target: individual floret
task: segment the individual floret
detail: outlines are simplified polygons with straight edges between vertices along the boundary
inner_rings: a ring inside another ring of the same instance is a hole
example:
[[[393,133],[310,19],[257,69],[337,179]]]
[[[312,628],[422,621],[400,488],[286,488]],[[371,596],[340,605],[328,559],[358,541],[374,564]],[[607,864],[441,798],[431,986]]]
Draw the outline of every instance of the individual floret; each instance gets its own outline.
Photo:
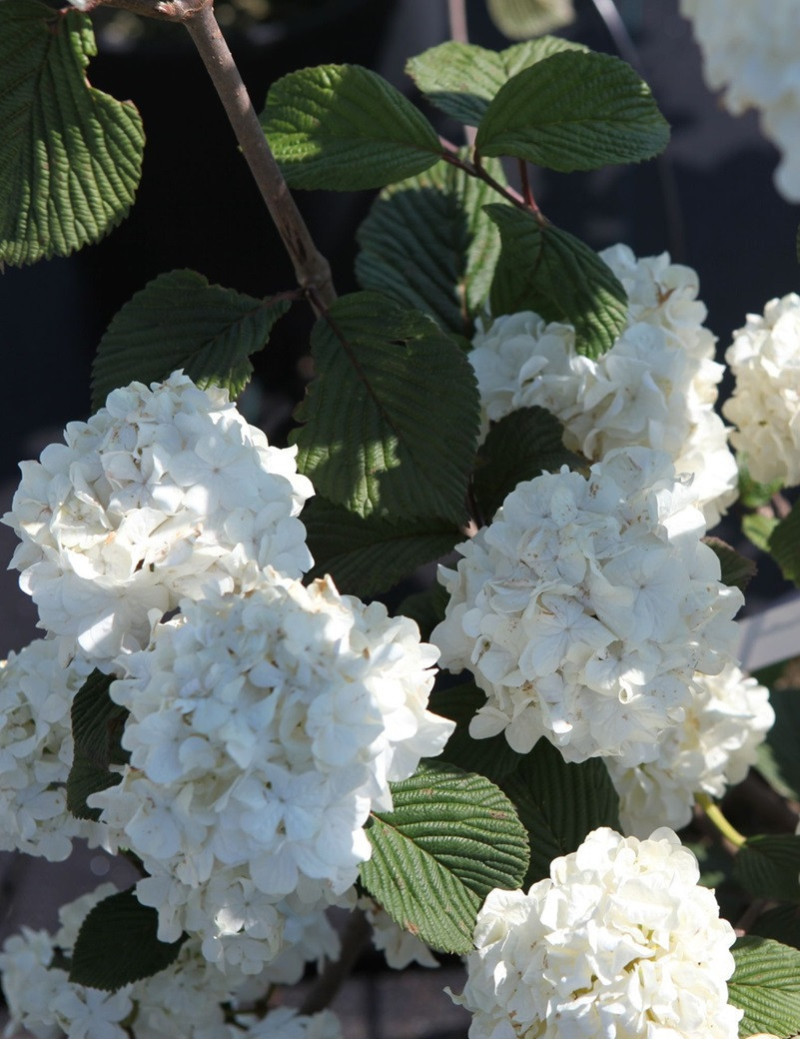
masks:
[[[684,719],[661,737],[656,760],[634,768],[622,768],[614,758],[606,760],[609,772],[620,797],[620,820],[626,833],[644,837],[656,826],[663,825],[678,829],[690,822],[696,794],[704,793],[714,798],[721,798],[727,787],[744,779],[750,766],[755,764],[758,748],[776,718],[769,701],[769,691],[753,678],[746,677],[737,665],[730,661],[718,675],[695,675],[693,694]]]
[[[634,767],[657,758],[660,735],[682,720],[691,701],[694,671],[715,675],[732,655],[736,634],[732,618],[744,602],[740,591],[721,584],[718,557],[700,540],[704,530],[703,516],[691,505],[691,493],[676,477],[665,454],[635,448],[613,452],[592,467],[588,479],[567,469],[522,483],[508,496],[491,524],[458,548],[463,557],[456,570],[440,569],[440,579],[450,595],[445,618],[430,636],[442,652],[441,664],[452,671],[471,670],[488,699],[469,725],[474,738],[488,737],[504,731],[512,749],[526,754],[543,735],[560,748],[567,761],[579,762],[593,756],[616,756],[621,766]]]
[[[469,1036],[485,1038],[534,1037],[638,1038],[735,1037],[742,1012],[728,1003],[727,982],[735,969],[730,947],[736,938],[732,926],[721,918],[713,892],[699,885],[699,870],[694,855],[666,828],[655,831],[648,840],[623,838],[607,827],[592,831],[575,853],[553,860],[549,877],[533,885],[529,892],[493,890],[479,913],[474,938],[476,949],[467,959],[468,979],[463,994],[452,998],[474,1013]]]
[[[768,483],[779,480],[785,487],[800,484],[800,296],[793,293],[767,303],[763,315],[748,314],[745,327],[735,332],[732,346],[726,351],[726,360],[736,380],[733,396],[723,406],[724,415],[738,427],[730,434],[734,447],[745,455],[748,471],[757,482]]]
[[[313,491],[309,481],[296,473],[295,449],[275,449],[260,430],[247,424],[222,388],[201,389],[178,371],[165,382],[148,388],[138,382],[110,393],[105,406],[87,421],[67,424],[64,443],[47,446],[37,462],[21,463],[22,479],[5,520],[21,540],[10,564],[21,572],[20,585],[38,605],[41,627],[61,639],[62,661],[71,657],[76,645],[100,667],[107,669],[120,651],[129,652],[147,645],[153,625],[183,598],[198,599],[209,586],[221,592],[247,589],[268,564],[295,578],[312,565],[298,513]]]
[[[151,876],[138,885],[139,900],[159,910],[159,937],[172,942],[183,930],[202,937],[204,955],[221,966],[233,962],[255,975],[280,952],[285,924],[284,899],[295,913],[309,913],[338,897],[355,882],[359,864],[369,858],[370,848],[363,826],[372,807],[391,808],[389,781],[410,777],[422,757],[440,753],[455,724],[426,710],[438,651],[420,641],[417,626],[407,618],[390,618],[382,605],[339,596],[329,578],[306,587],[268,569],[265,582],[244,596],[210,597],[199,603],[182,603],[182,614],[159,627],[151,649],[127,657],[128,677],[111,684],[111,698],[131,712],[121,741],[131,756],[120,783],[90,797],[117,842],[136,851]]]

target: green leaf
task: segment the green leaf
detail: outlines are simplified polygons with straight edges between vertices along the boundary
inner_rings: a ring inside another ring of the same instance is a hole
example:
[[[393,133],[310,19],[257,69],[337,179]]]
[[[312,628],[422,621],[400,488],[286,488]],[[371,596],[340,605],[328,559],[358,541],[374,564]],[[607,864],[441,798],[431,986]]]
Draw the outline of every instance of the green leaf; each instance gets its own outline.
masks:
[[[728,982],[728,1003],[744,1010],[745,1014],[739,1025],[739,1037],[748,1037],[762,1032],[780,1036],[794,1036],[800,1029],[800,952],[772,940],[748,935],[737,939],[732,949],[736,966],[733,976]]]
[[[576,470],[587,462],[563,446],[563,424],[544,408],[533,406],[513,412],[492,426],[486,439],[479,451],[474,480],[474,493],[486,522],[491,519],[506,497],[520,482],[530,480],[545,471],[558,472],[562,464]]]
[[[295,416],[306,424],[291,437],[299,445],[298,469],[311,478],[319,494],[363,516],[439,517],[460,525],[466,516],[465,495],[477,437],[479,407],[475,376],[463,351],[428,318],[372,291],[340,297],[312,331],[311,343],[317,374]]]
[[[87,796],[119,783],[121,774],[108,768],[113,763],[121,763],[127,760],[127,753],[122,749],[120,741],[128,711],[110,699],[109,690],[114,678],[95,669],[89,676],[76,694],[71,707],[71,722],[74,746],[73,760],[66,786],[67,809],[78,818],[96,820],[100,818],[100,810],[89,808],[86,802]]]
[[[302,519],[306,527],[308,545],[315,562],[314,568],[307,576],[307,581],[330,574],[339,590],[350,594],[366,597],[385,591],[409,575],[419,566],[447,554],[463,537],[459,528],[449,522],[434,518],[403,521],[396,521],[374,516],[364,518],[316,495],[304,508]]]
[[[780,520],[770,536],[769,543],[769,551],[778,564],[785,579],[792,581],[796,585],[800,585],[800,502],[796,502],[788,516]]]
[[[734,876],[752,895],[788,902],[800,902],[800,836],[790,835],[757,835],[747,839],[746,843],[737,853],[734,864]]]
[[[511,804],[500,790],[483,777],[463,771],[447,763],[423,760],[413,777],[391,785],[394,811],[374,813],[367,833],[372,849],[372,858],[361,866],[360,880],[399,925],[439,950],[463,954],[471,950],[476,914],[486,896],[493,888],[516,889],[520,884],[528,862],[527,838]]]
[[[275,156],[289,185],[299,189],[353,190],[375,188],[419,173],[431,166],[441,157],[443,150],[435,130],[420,112],[398,91],[376,73],[357,65],[324,65],[295,71],[276,81],[270,89],[261,122]]]
[[[549,224],[542,225],[531,215],[509,205],[491,204],[485,210],[499,227],[502,244],[501,254],[492,285],[490,301],[492,313],[496,316],[527,310],[535,311],[547,321],[570,324],[575,327],[577,352],[595,358],[608,351],[627,324],[627,298],[623,287],[611,270],[597,254],[577,238]]]
[[[489,14],[496,27],[506,36],[512,39],[523,39],[552,31],[571,23],[575,17],[571,0],[488,0],[488,8]]]
[[[107,897],[90,910],[81,927],[73,950],[70,982],[102,990],[116,990],[132,982],[149,977],[166,968],[176,960],[185,937],[171,943],[164,943],[157,939],[158,910],[139,904],[132,888]]]
[[[783,482],[779,479],[765,485],[754,480],[748,471],[745,454],[741,453],[737,455],[739,502],[748,509],[757,509],[762,506],[769,504],[773,496],[783,488]]]
[[[519,72],[503,86],[489,106],[480,124],[475,142],[476,155],[515,157],[562,172],[596,169],[605,165],[635,162],[650,158],[663,151],[669,140],[669,126],[659,111],[648,87],[628,64],[613,56],[592,52],[561,51]]]
[[[549,876],[551,860],[576,850],[592,830],[605,826],[621,832],[618,816],[618,797],[602,759],[591,759],[579,764],[565,762],[559,750],[542,737],[515,771],[502,779],[500,785],[515,805],[521,820],[529,834],[531,857],[530,867],[523,884],[525,888],[536,881]]]
[[[779,522],[776,518],[756,513],[743,515],[742,520],[742,531],[754,546],[764,552],[769,552],[769,543],[772,535]]]
[[[384,189],[357,233],[360,251],[356,259],[356,274],[362,287],[381,291],[399,302],[430,315],[446,330],[471,337],[474,318],[485,304],[500,251],[499,232],[482,208],[495,194],[485,182],[470,176],[452,165],[442,162],[421,174]],[[493,162],[488,169],[498,182],[505,183],[501,165]]]
[[[431,632],[444,618],[449,596],[443,586],[436,582],[432,587],[423,591],[410,594],[399,605],[397,612],[414,620],[420,629],[421,638],[425,641],[430,641]],[[483,772],[479,768],[476,772]]]
[[[568,50],[586,52],[589,48],[555,37],[547,36],[510,47],[500,52],[489,50],[476,45],[450,41],[432,48],[406,62],[406,71],[429,101],[451,117],[468,125],[478,126],[494,97],[507,82],[520,71],[553,54]]]
[[[758,768],[782,796],[800,800],[800,690],[789,688],[778,689],[773,686],[770,690],[770,703],[775,713],[776,721],[767,735],[765,743],[761,747],[770,753],[768,756],[759,754]]]
[[[140,179],[144,138],[140,116],[131,103],[122,103],[88,85],[85,69],[97,49],[89,18],[76,10],[58,11],[35,0],[1,0],[0,9],[0,261],[19,266],[58,255],[65,256],[88,243],[98,241],[127,215]]]
[[[728,586],[734,586],[744,592],[750,582],[757,572],[757,568],[754,562],[739,553],[731,546],[719,538],[712,536],[707,536],[702,539],[714,552],[720,561],[721,573],[721,581]]]
[[[201,274],[190,270],[176,270],[158,276],[132,297],[113,318],[99,345],[93,368],[93,406],[99,409],[112,389],[137,381],[147,384],[164,381],[175,369],[181,369],[200,386],[217,385],[224,387],[236,398],[243,390],[254,371],[248,357],[264,347],[274,323],[289,309],[290,302],[281,298],[258,299],[209,283]]]
[[[479,773],[496,783],[519,767],[524,756],[510,748],[504,733],[478,740],[469,736],[469,723],[478,711],[486,702],[486,695],[472,682],[433,691],[429,704],[431,711],[456,722],[456,728],[442,753],[442,758],[463,769]]]
[[[749,928],[749,934],[776,941],[785,945],[796,948],[800,947],[800,906],[788,904],[782,904],[764,911]]]
[[[99,821],[102,810],[98,808],[90,808],[87,803],[88,797],[119,783],[122,778],[120,774],[98,765],[83,752],[75,750],[66,785],[66,802],[68,811],[78,819]]]
[[[128,711],[110,698],[109,691],[115,677],[94,669],[76,694],[71,707],[71,721],[74,746],[97,765],[104,766],[115,760],[119,762],[121,750],[119,741]]]

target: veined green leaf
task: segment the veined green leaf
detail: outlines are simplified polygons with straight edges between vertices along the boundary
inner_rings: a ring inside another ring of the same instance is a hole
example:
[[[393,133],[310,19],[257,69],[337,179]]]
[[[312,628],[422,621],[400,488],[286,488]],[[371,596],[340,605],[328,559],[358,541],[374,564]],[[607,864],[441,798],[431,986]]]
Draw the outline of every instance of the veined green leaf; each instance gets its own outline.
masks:
[[[721,571],[721,580],[725,585],[738,587],[743,593],[757,572],[756,563],[739,553],[731,546],[721,539],[711,536],[707,536],[702,539],[716,554],[720,563]]]
[[[761,913],[749,929],[749,934],[776,941],[785,945],[796,948],[800,948],[800,906],[791,904],[780,904]]]
[[[592,830],[605,825],[621,832],[618,816],[618,797],[602,759],[591,759],[579,764],[565,762],[559,750],[542,737],[530,753],[525,756],[515,771],[502,778],[499,784],[514,804],[529,835],[531,854],[530,866],[523,887],[548,876],[552,860],[576,850]]]
[[[591,52],[561,51],[519,72],[500,89],[482,118],[475,141],[476,153],[482,156],[512,156],[563,172],[594,169],[605,165],[640,161],[654,156],[665,148],[669,139],[669,128],[646,85],[628,64],[613,56]]]
[[[611,270],[597,254],[577,238],[549,224],[542,225],[530,215],[510,205],[492,204],[485,208],[500,229],[502,248],[491,290],[491,311],[496,316],[532,309],[548,321],[555,321],[573,325],[576,331],[576,350],[595,359],[611,348],[627,323],[627,298],[623,287]]]
[[[758,768],[782,796],[800,800],[800,690],[791,688],[777,688],[770,686],[770,703],[775,713],[776,720],[759,750]]]
[[[374,188],[418,174],[438,161],[443,150],[435,130],[420,112],[398,91],[376,73],[357,65],[324,65],[289,73],[271,86],[261,121],[273,152],[289,185],[299,189],[353,190]]]
[[[423,591],[412,593],[402,601],[397,609],[397,613],[407,616],[416,622],[419,628],[421,637],[424,641],[430,641],[431,632],[444,618],[449,596],[443,586],[437,582],[431,587]],[[443,711],[437,711],[432,708],[436,713],[452,717]],[[475,766],[471,766],[475,771],[483,772]],[[449,757],[445,760],[451,761]]]
[[[759,549],[765,552],[769,552],[769,545],[770,539],[779,522],[777,518],[757,513],[743,515],[742,522],[742,531],[749,540]]]
[[[563,424],[544,408],[534,406],[514,411],[493,426],[479,452],[474,479],[474,493],[485,521],[490,521],[505,498],[520,482],[530,480],[544,472],[558,472],[562,464],[574,469],[587,464],[582,457],[565,448],[563,441]]]
[[[81,926],[73,951],[70,978],[71,982],[101,990],[116,990],[127,984],[153,975],[169,966],[177,957],[185,937],[171,943],[164,943],[157,939],[158,910],[139,904],[132,888],[107,897],[91,909]]]
[[[523,39],[543,33],[547,33],[571,23],[575,16],[571,0],[488,0],[488,10],[493,22],[502,33],[511,39]]]
[[[769,939],[749,935],[738,938],[732,949],[736,966],[733,976],[728,982],[728,1002],[745,1011],[739,1026],[739,1037],[747,1037],[761,1033],[787,1037],[796,1035],[800,1029],[800,951]]]
[[[307,576],[307,581],[330,573],[341,592],[366,597],[385,591],[410,574],[419,566],[447,554],[463,536],[457,525],[435,518],[398,521],[371,516],[364,518],[316,495],[304,508],[302,518],[306,528],[308,545],[315,562],[314,568]]]
[[[67,809],[79,819],[99,820],[101,810],[89,808],[86,802],[88,796],[119,783],[121,779],[120,773],[109,769],[112,763],[119,764],[127,760],[127,753],[122,749],[120,741],[128,711],[111,700],[109,690],[114,678],[95,669],[88,677],[76,694],[71,707],[71,724],[74,744],[73,761],[66,784]]]
[[[769,539],[769,551],[779,565],[785,579],[793,581],[796,585],[800,585],[800,503],[796,502],[788,516],[780,520],[772,532]]]
[[[226,387],[234,398],[241,393],[252,375],[251,355],[264,347],[274,323],[289,309],[290,302],[280,297],[260,300],[208,282],[202,275],[190,270],[178,270],[160,275],[132,297],[113,318],[99,345],[93,368],[93,406],[101,407],[110,391],[135,380],[147,384],[166,379],[175,369],[183,369],[200,387],[212,384]]]
[[[0,7],[0,243],[0,262],[20,265],[71,252],[102,237],[128,214],[140,177],[144,138],[140,116],[131,103],[122,103],[88,85],[85,70],[96,47],[89,18],[73,8],[61,12],[35,0],[2,0]]]
[[[524,756],[510,748],[504,732],[492,737],[478,740],[469,736],[469,724],[477,712],[486,702],[486,694],[471,682],[467,682],[434,691],[430,699],[430,710],[456,722],[456,727],[441,755],[444,760],[467,770],[477,772],[498,784],[520,766]]]
[[[499,232],[482,207],[494,197],[494,192],[485,182],[470,176],[452,165],[441,162],[418,176],[387,187],[376,200],[358,232],[359,253],[356,260],[356,274],[362,287],[383,292],[391,298],[430,315],[445,329],[471,338],[474,318],[486,301],[500,250]],[[501,163],[493,161],[487,169],[500,183],[505,183]]]
[[[374,813],[367,833],[372,849],[372,858],[361,866],[360,880],[400,926],[436,948],[447,952],[466,953],[471,949],[476,914],[486,896],[493,888],[517,889],[527,868],[528,854],[526,835],[509,800],[487,779],[442,762],[423,760],[413,777],[391,785],[394,811]]]
[[[758,835],[747,838],[746,844],[738,851],[734,863],[734,877],[754,895],[783,901],[800,902],[800,835]]]
[[[455,119],[468,125],[478,126],[493,99],[505,84],[520,71],[553,54],[568,50],[586,52],[589,48],[552,36],[546,36],[539,39],[527,41],[498,52],[475,45],[451,41],[436,46],[409,60],[405,70],[429,101],[441,110]]]
[[[312,480],[319,494],[361,516],[406,517],[438,517],[460,525],[466,515],[465,496],[477,438],[478,402],[476,380],[464,352],[428,318],[372,291],[342,296],[314,326],[311,339],[317,374],[296,414],[305,425],[292,436],[299,448],[298,468]]]

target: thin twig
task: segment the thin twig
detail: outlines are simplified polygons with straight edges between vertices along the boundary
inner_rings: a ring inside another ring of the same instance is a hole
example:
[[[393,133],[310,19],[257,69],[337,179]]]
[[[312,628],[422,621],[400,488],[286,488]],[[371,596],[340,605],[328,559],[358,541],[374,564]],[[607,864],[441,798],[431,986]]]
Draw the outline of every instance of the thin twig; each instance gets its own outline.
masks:
[[[311,1015],[325,1009],[330,1005],[343,982],[349,977],[356,962],[371,936],[371,929],[363,911],[356,909],[351,915],[342,939],[342,953],[337,961],[328,963],[316,981],[314,986],[300,1008],[299,1015]]]
[[[510,186],[504,186],[489,174],[477,159],[473,162],[463,159],[452,144],[445,142],[440,138],[445,147],[441,156],[442,160],[462,170],[469,175],[480,179],[489,185],[509,202],[519,208],[530,213],[531,211],[520,193]],[[537,212],[536,216],[542,216]]]
[[[207,3],[183,22],[203,61],[225,109],[239,144],[266,205],[292,262],[299,285],[307,291],[315,309],[329,307],[336,299],[329,264],[317,249],[270,149],[246,88],[215,17],[211,3]]]

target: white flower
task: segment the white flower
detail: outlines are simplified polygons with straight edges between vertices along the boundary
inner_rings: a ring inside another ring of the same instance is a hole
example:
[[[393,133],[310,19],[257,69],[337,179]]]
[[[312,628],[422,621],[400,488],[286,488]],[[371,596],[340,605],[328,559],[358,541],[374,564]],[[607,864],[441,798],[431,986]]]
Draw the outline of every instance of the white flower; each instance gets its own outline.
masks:
[[[286,933],[282,901],[291,895],[296,913],[308,913],[330,902],[354,883],[360,863],[369,858],[370,848],[363,826],[372,807],[391,808],[389,781],[410,777],[422,758],[440,752],[455,725],[426,710],[438,651],[420,641],[417,626],[407,618],[389,618],[384,606],[339,596],[329,578],[306,586],[267,569],[265,582],[248,593],[181,603],[182,615],[158,627],[151,649],[127,657],[128,677],[112,684],[110,697],[130,711],[121,742],[131,753],[120,784],[91,796],[114,840],[138,853],[150,875],[137,886],[140,900],[159,909],[159,937],[170,942],[184,930],[201,937],[205,956],[221,966],[234,961],[247,973],[258,974],[279,952]]]
[[[113,885],[105,885],[61,908],[59,930],[53,935],[24,928],[22,934],[6,940],[0,958],[3,988],[11,1016],[8,1032],[21,1027],[36,1036],[103,1037],[224,1038],[247,1037],[339,1037],[336,1017],[328,1013],[313,1017],[298,1016],[293,1009],[277,1008],[260,1017],[250,1007],[260,1002],[276,979],[266,974],[256,981],[231,965],[224,974],[206,960],[196,939],[187,939],[174,962],[156,974],[128,985],[113,993],[69,982],[67,971],[52,964],[56,949],[69,958],[84,918],[95,905],[116,891]],[[323,934],[306,920],[291,932],[307,954],[312,934]],[[227,1009],[236,1015],[231,1022]],[[298,977],[292,969],[293,982]]]
[[[735,938],[732,926],[720,917],[713,892],[700,886],[696,859],[669,829],[656,830],[648,840],[622,837],[606,827],[593,831],[575,853],[553,860],[549,877],[533,885],[527,894],[496,889],[491,892],[478,916],[474,938],[476,950],[467,957],[468,980],[463,994],[452,998],[474,1013],[469,1037],[659,1037],[735,1037],[742,1012],[728,1003],[726,981],[733,973],[734,961],[729,949]]]
[[[221,388],[200,389],[178,371],[165,382],[148,388],[138,382],[110,394],[106,405],[87,421],[67,424],[64,444],[51,444],[36,462],[21,463],[22,480],[5,520],[22,540],[10,564],[21,571],[20,586],[37,602],[41,626],[61,639],[63,660],[73,653],[76,641],[86,655],[105,671],[118,653],[146,646],[154,623],[184,597],[198,599],[209,585],[220,591],[244,590],[268,564],[295,578],[311,565],[303,526],[297,516],[313,489],[307,479],[295,473],[295,449],[273,449],[261,431],[247,424]]]
[[[682,721],[690,701],[694,671],[716,674],[732,655],[736,634],[732,618],[744,600],[739,590],[721,585],[719,564],[712,550],[700,541],[704,529],[703,516],[690,505],[691,493],[676,479],[667,455],[640,448],[613,452],[592,467],[589,479],[565,469],[520,484],[505,500],[491,524],[458,548],[463,557],[455,571],[440,568],[440,578],[450,595],[445,617],[430,636],[442,651],[442,665],[453,671],[469,668],[488,700],[469,725],[474,738],[488,737],[503,731],[513,750],[526,753],[542,735],[560,748],[566,760],[578,762],[597,755],[616,756],[622,766],[636,766],[658,757],[658,739],[673,725]]]
[[[703,325],[707,308],[697,299],[698,278],[691,268],[671,263],[667,254],[638,260],[625,245],[617,245],[600,254],[623,284],[629,298],[627,327],[607,353],[595,360],[576,354],[574,329],[568,325],[547,323],[532,311],[497,317],[485,331],[480,324],[469,357],[477,375],[484,415],[484,428],[519,408],[535,405],[547,408],[565,424],[565,445],[597,461],[616,448],[639,445],[669,452],[678,473],[691,473],[698,505],[705,511],[707,526],[713,526],[736,496],[738,475],[735,461],[727,446],[725,426],[713,409],[724,367],[714,362],[715,336]]]
[[[103,885],[87,896],[83,896],[60,910],[61,926],[55,935],[24,928],[22,934],[7,939],[0,954],[0,972],[3,989],[11,1016],[9,1031],[13,1028],[22,1028],[39,1037],[55,1036],[124,1038],[129,1035],[121,1024],[132,1010],[129,986],[111,993],[71,983],[66,970],[51,966],[56,947],[67,957],[71,954],[81,922],[92,907],[116,890],[113,885]]]
[[[620,819],[626,833],[645,836],[658,824],[679,829],[690,821],[696,793],[703,792],[715,798],[722,798],[727,784],[735,784],[744,779],[750,766],[755,764],[757,749],[775,720],[774,712],[769,702],[769,691],[752,678],[745,677],[738,666],[730,661],[718,675],[695,675],[693,695],[683,720],[661,736],[657,760],[632,768],[623,768],[613,759],[606,760],[609,772],[620,797]]]
[[[309,1016],[299,1014],[293,1008],[279,1007],[268,1012],[264,1018],[259,1020],[254,1016],[237,1016],[247,1028],[231,1035],[249,1038],[276,1038],[276,1040],[336,1040],[341,1037],[341,1026],[335,1014],[328,1010]]]
[[[77,657],[64,668],[58,662],[58,645],[55,640],[41,639],[33,642],[17,654],[11,652],[7,662],[0,662],[0,822],[0,850],[16,850],[53,861],[65,860],[72,852],[72,839],[78,836],[98,845],[103,839],[103,829],[99,824],[77,819],[67,810],[66,785],[73,759],[73,745],[70,714],[73,698],[93,669],[84,658]]]
[[[735,332],[732,346],[726,351],[726,359],[736,379],[734,393],[723,407],[724,415],[739,427],[730,436],[735,449],[745,454],[748,470],[755,480],[764,483],[780,480],[787,487],[800,483],[800,295],[791,294],[767,302],[763,315],[748,314],[745,327]]]
[[[732,4],[723,0],[681,0],[680,12],[691,20],[694,34],[703,54],[703,68],[706,81],[712,90],[723,90],[722,101],[732,114],[737,115],[751,108],[759,109],[762,130],[783,154],[775,175],[776,188],[791,202],[800,202],[800,148],[798,144],[798,128],[800,124],[800,59],[794,42],[800,32],[800,10],[795,0],[770,0],[768,19],[759,3],[752,2]]]

